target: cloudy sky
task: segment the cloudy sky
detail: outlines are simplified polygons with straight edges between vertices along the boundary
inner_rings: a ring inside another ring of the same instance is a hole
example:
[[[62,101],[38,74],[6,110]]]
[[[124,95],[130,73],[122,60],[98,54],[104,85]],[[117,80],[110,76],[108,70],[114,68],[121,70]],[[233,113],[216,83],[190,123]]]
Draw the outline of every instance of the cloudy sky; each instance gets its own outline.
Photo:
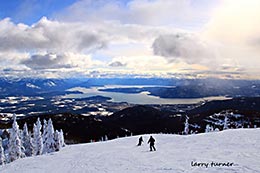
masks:
[[[0,2],[0,76],[27,77],[46,77],[51,78],[64,77],[135,76],[179,77],[194,78],[215,77],[226,78],[260,79],[260,0],[122,0],[13,0]]]

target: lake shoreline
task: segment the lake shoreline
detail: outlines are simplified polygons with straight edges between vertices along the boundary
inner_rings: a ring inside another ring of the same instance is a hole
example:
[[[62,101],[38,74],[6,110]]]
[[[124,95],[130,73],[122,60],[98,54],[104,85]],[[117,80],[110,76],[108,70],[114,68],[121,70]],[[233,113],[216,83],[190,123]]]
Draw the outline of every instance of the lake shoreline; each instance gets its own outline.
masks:
[[[178,98],[164,98],[160,96],[154,95],[151,92],[143,90],[140,90],[140,92],[136,92],[132,93],[131,92],[125,93],[120,92],[104,91],[107,89],[120,88],[119,84],[118,86],[114,86],[94,87],[88,88],[82,87],[78,87],[72,88],[66,91],[76,91],[82,93],[80,94],[67,94],[62,97],[65,98],[86,98],[90,97],[97,96],[97,95],[111,98],[112,99],[107,101],[112,102],[125,102],[133,104],[146,104],[144,105],[153,104],[196,104],[201,102],[205,102],[215,100],[224,100],[231,99],[231,97],[221,96],[198,97],[192,97],[186,98],[188,97]],[[139,89],[149,88],[150,87],[144,86],[139,86]],[[169,88],[169,85],[164,87]],[[127,88],[124,86],[122,86],[122,88]]]

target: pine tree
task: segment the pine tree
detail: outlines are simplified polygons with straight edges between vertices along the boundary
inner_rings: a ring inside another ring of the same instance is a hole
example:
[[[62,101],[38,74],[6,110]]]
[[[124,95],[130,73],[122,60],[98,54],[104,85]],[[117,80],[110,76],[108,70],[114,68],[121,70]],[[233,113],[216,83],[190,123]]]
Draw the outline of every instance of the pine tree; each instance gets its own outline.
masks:
[[[55,143],[54,147],[55,145],[55,151],[59,151],[60,150],[62,146],[59,132],[58,131],[57,129],[54,134],[54,139]]]
[[[59,133],[61,142],[61,146],[64,147],[65,147],[66,143],[65,145],[64,138],[64,134],[62,128]]]
[[[206,126],[205,133],[211,132],[210,131],[210,125],[208,123]]]
[[[214,130],[213,126],[212,126],[208,124],[206,126],[205,133],[211,132],[215,131]]]
[[[105,134],[104,141],[108,141],[108,136],[106,135]]]
[[[52,121],[53,120],[49,119],[47,124],[46,131],[46,140],[44,144],[45,144],[45,149],[47,153],[53,152],[55,151],[55,147],[54,134],[54,130],[53,126]]]
[[[189,122],[188,124],[189,117],[187,115],[186,118],[184,125],[185,125],[184,129],[184,133],[185,135],[189,134]]]
[[[28,128],[26,123],[25,123],[23,128],[22,135],[22,144],[24,148],[24,152],[27,157],[32,156],[33,152],[33,146],[31,136],[28,132]]]
[[[41,134],[41,130],[42,126],[39,118],[38,117],[36,124],[34,124],[33,131],[34,136],[33,141],[34,155],[41,155],[42,153],[43,147],[43,143]]]
[[[5,155],[4,150],[2,144],[2,139],[0,136],[0,165],[4,165],[6,161],[5,159]]]
[[[44,121],[43,126],[43,132],[42,136],[43,142],[43,153],[42,151],[43,154],[48,153],[47,138],[47,133],[48,129],[47,131],[48,123],[44,118],[43,123]]]
[[[19,134],[20,133],[19,126],[16,121],[16,116],[14,113],[13,120],[12,128],[11,130],[10,137],[8,145],[8,154],[10,162],[11,162],[25,156],[26,155],[22,152],[23,150],[23,149],[21,141]]]
[[[224,131],[226,129],[228,129],[228,123],[229,121],[227,115],[225,115],[225,117],[223,127]]]

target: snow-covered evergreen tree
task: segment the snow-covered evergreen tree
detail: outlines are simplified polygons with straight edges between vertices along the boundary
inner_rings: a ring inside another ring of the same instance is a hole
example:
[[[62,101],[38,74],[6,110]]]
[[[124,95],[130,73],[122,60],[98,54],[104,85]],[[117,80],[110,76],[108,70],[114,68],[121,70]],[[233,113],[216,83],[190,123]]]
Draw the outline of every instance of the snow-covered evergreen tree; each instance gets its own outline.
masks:
[[[47,128],[48,124],[46,120],[44,118],[43,123],[44,121],[43,126],[43,132],[42,136],[43,144],[43,152],[42,153],[44,154],[48,152],[47,141]]]
[[[54,129],[53,124],[51,119],[49,119],[47,124],[46,131],[46,135],[45,137],[46,139],[44,143],[45,151],[47,153],[53,152],[57,149],[55,148],[54,133]]]
[[[1,165],[5,164],[6,160],[5,159],[5,155],[4,150],[2,144],[2,139],[0,136],[0,165]]]
[[[0,137],[0,165],[6,163],[8,163],[20,158],[27,156],[31,156],[32,154],[37,155],[41,155],[43,152],[43,139],[41,131],[42,126],[39,117],[34,125],[33,130],[33,138],[32,140],[31,135],[28,131],[28,128],[26,122],[24,125],[23,130],[20,130],[18,125],[16,121],[16,117],[14,113],[13,119],[14,119],[12,126],[10,130],[10,136],[8,142],[8,149],[5,153],[2,144],[2,140]],[[48,122],[44,120],[44,130],[46,153],[57,151],[58,151],[63,147],[65,146],[63,132],[61,129],[59,133],[58,129],[54,132],[53,124],[50,118]],[[8,156],[9,157],[5,157],[5,154]]]
[[[24,152],[27,157],[30,156],[32,156],[33,152],[33,146],[31,136],[28,131],[28,128],[26,123],[25,123],[23,128],[22,135],[22,144],[24,148]]]
[[[207,124],[205,129],[205,133],[206,133],[210,132],[210,128],[211,129],[209,124]]]
[[[227,115],[225,115],[224,123],[223,126],[223,130],[228,129],[228,125],[229,121]]]
[[[104,141],[107,141],[108,140],[108,136],[106,135],[105,134]]]
[[[54,134],[54,138],[55,146],[54,144],[55,150],[55,151],[59,151],[62,147],[60,136],[59,132],[58,131],[57,129]]]
[[[212,126],[208,124],[207,123],[205,131],[206,133],[211,132],[215,131],[214,130],[213,126]]]
[[[61,146],[64,147],[65,147],[64,134],[62,128],[59,133],[61,142]]]
[[[215,128],[214,132],[215,131],[216,132],[220,131],[219,128]]]
[[[36,124],[34,124],[33,131],[33,137],[34,135],[33,141],[34,155],[41,155],[42,153],[43,147],[43,143],[41,134],[41,130],[42,126],[39,118],[38,117]]]
[[[184,133],[185,135],[189,134],[189,122],[188,124],[189,117],[187,115],[186,118],[184,125],[185,125],[184,129]]]
[[[8,154],[10,162],[11,162],[25,156],[25,155],[22,151],[24,150],[21,141],[19,133],[20,134],[19,126],[16,121],[16,116],[14,113],[13,117],[13,121],[12,128],[10,132],[10,136],[8,146]]]

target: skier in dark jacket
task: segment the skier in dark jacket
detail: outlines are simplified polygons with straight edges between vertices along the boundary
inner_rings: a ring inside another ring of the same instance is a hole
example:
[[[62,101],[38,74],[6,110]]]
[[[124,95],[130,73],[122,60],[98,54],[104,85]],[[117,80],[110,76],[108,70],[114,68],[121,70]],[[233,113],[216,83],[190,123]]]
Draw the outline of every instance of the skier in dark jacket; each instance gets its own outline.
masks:
[[[139,141],[137,145],[137,146],[141,146],[142,142],[144,142],[142,136],[139,138]]]
[[[151,135],[148,141],[149,144],[150,142],[150,151],[154,151],[152,150],[156,151],[156,150],[155,146],[154,148],[155,140]]]

